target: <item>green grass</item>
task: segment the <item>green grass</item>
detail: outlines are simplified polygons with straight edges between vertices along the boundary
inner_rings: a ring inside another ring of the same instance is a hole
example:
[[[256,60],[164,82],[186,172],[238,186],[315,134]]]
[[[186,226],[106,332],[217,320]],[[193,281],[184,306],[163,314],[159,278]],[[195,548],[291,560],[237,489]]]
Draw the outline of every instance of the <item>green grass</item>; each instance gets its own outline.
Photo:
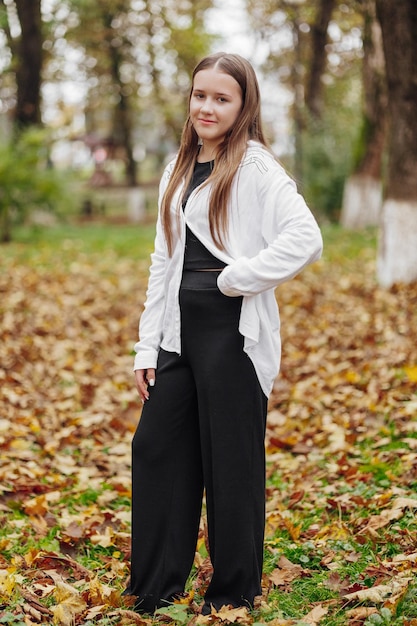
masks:
[[[340,263],[344,265],[347,260],[352,259],[370,258],[374,256],[377,245],[377,230],[374,228],[369,228],[357,231],[347,230],[337,224],[326,224],[321,227],[324,242],[323,259],[328,262],[333,263]]]
[[[137,224],[114,224],[101,222],[103,223],[65,224],[48,227],[33,226],[19,227],[15,229],[13,241],[0,247],[1,258],[11,258],[21,262],[35,261],[48,264],[51,256],[58,253],[64,258],[72,259],[74,256],[111,253],[120,258],[147,259],[152,251],[155,232],[155,227],[153,223]]]

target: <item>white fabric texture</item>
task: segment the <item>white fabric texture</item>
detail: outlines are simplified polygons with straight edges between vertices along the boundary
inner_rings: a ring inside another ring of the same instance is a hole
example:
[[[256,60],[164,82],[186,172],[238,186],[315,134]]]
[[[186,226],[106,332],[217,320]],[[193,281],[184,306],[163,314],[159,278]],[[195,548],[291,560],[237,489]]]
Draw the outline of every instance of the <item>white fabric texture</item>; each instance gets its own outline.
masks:
[[[239,330],[244,338],[244,349],[252,361],[261,386],[266,396],[270,394],[275,379],[279,371],[281,354],[280,322],[275,290],[278,285],[292,278],[309,264],[319,259],[322,251],[322,237],[316,221],[292,180],[267,149],[252,140],[234,178],[229,205],[228,232],[224,239],[225,249],[220,251],[211,239],[208,217],[208,206],[211,184],[194,190],[188,200],[184,211],[178,211],[178,199],[182,190],[178,190],[172,202],[173,223],[177,225],[173,253],[169,258],[160,219],[158,215],[154,252],[151,256],[150,273],[145,305],[139,324],[139,339],[134,348],[136,352],[134,369],[156,368],[159,347],[180,354],[181,340],[179,293],[183,265],[186,224],[212,254],[228,265],[218,276],[218,286],[221,292],[230,297],[243,296]],[[165,169],[160,183],[159,198],[163,196],[175,161],[171,161]]]

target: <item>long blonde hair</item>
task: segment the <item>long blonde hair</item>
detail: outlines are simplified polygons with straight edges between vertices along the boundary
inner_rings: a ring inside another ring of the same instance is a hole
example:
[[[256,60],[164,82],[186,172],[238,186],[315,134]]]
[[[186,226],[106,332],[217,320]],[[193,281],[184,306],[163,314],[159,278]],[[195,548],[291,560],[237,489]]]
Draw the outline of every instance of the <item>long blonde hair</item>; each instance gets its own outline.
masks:
[[[205,183],[212,182],[212,188],[209,203],[209,226],[214,243],[220,249],[224,248],[223,237],[227,229],[228,219],[227,209],[233,179],[246,150],[248,140],[253,139],[268,147],[268,144],[263,132],[261,120],[259,85],[252,65],[240,55],[220,52],[203,58],[194,69],[188,103],[190,103],[195,75],[202,70],[214,68],[233,77],[241,87],[242,101],[241,110],[234,124],[218,148],[212,173]],[[190,181],[199,149],[199,138],[188,116],[183,128],[180,147],[172,173],[161,203],[161,217],[169,254],[173,253],[173,229],[170,207],[176,190],[185,180],[184,191]],[[180,211],[181,199],[176,211]]]

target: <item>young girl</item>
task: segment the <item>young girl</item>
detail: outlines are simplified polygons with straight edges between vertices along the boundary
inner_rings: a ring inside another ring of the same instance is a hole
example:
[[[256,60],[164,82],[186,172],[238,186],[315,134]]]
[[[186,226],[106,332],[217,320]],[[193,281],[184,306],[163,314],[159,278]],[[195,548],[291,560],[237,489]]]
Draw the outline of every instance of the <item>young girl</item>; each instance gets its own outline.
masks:
[[[138,391],[144,405],[132,448],[132,542],[130,587],[124,593],[137,596],[135,607],[139,612],[152,612],[182,593],[194,560],[204,489],[206,497],[209,546],[213,572],[202,609],[204,615],[225,605],[250,607],[261,592],[265,514],[265,459],[264,440],[268,397],[280,365],[279,315],[274,292],[276,286],[294,277],[302,268],[321,257],[322,241],[318,226],[294,184],[268,150],[261,123],[259,87],[251,64],[239,55],[220,53],[205,57],[194,70],[188,112],[177,157],[166,167],[160,185],[159,215],[145,308],[141,317],[134,369]]]

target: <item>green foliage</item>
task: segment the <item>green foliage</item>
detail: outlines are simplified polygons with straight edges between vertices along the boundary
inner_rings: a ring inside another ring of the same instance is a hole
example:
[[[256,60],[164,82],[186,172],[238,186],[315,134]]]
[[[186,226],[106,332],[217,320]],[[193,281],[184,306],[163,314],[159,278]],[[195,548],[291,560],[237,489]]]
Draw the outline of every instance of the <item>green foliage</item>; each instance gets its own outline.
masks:
[[[166,607],[156,610],[155,614],[169,619],[169,620],[175,624],[188,624],[190,620],[188,612],[188,606],[181,604],[173,604]]]
[[[14,142],[0,144],[0,242],[6,242],[11,240],[13,227],[27,218],[34,209],[50,212],[55,214],[69,206],[74,197],[72,193],[68,193],[67,184],[64,180],[62,174],[49,167],[48,160],[48,147],[45,132],[37,128],[32,128],[19,134]]]
[[[358,122],[351,109],[335,111],[333,108],[328,110],[324,118],[319,122],[308,124],[303,140],[303,191],[311,208],[333,222],[338,220],[342,202],[345,180],[352,171],[352,154],[358,129]]]
[[[372,615],[365,621],[364,626],[380,625],[381,626],[389,626],[392,622],[392,614],[390,610],[386,608],[382,608],[380,612]]]
[[[352,34],[358,35],[363,27],[361,14],[354,3],[333,3],[331,26],[328,30],[324,66],[319,72],[314,61],[318,53],[311,35],[323,26],[318,24],[321,6],[325,3],[314,2],[256,1],[248,0],[246,4],[251,24],[266,40],[272,41],[263,69],[270,78],[275,74],[280,84],[285,85],[292,94],[293,100],[290,114],[293,127],[293,153],[283,158],[283,162],[292,161],[288,166],[312,209],[332,222],[336,222],[341,207],[345,179],[351,174],[353,162],[353,150],[357,148],[359,131],[362,115],[362,52]],[[315,85],[319,103],[314,112],[309,111],[311,84]]]

